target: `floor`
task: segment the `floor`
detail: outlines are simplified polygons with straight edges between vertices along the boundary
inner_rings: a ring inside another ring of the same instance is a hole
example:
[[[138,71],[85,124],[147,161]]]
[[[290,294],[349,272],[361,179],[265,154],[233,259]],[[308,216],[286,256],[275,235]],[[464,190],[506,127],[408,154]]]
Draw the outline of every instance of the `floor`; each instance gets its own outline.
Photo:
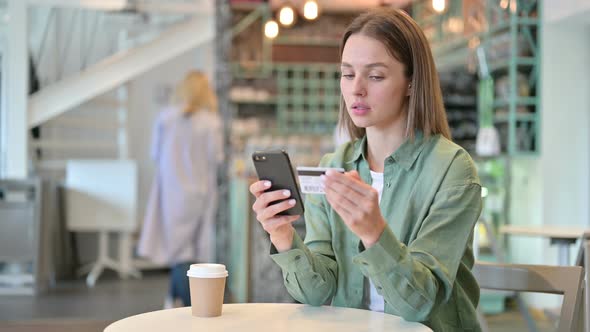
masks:
[[[112,322],[132,315],[162,309],[168,285],[167,275],[163,272],[152,272],[145,273],[142,280],[119,280],[115,274],[108,274],[100,278],[94,289],[88,289],[82,280],[61,283],[56,289],[45,295],[36,298],[27,296],[0,296],[0,332],[97,332],[101,331]],[[500,332],[527,331],[524,321],[514,307],[506,313],[487,317],[491,332]],[[550,323],[540,318],[538,322],[539,332],[554,331]]]

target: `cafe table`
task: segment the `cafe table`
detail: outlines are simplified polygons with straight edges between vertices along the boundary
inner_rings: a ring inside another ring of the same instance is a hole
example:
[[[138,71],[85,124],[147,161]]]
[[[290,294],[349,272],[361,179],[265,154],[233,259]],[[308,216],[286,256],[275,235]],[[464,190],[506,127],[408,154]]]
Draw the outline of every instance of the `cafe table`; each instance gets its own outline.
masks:
[[[564,266],[570,265],[570,246],[575,244],[577,240],[583,237],[586,232],[590,231],[590,230],[582,227],[570,226],[563,226],[545,225],[541,226],[525,225],[502,225],[500,228],[500,233],[514,236],[516,235],[534,237],[542,237],[550,239],[550,244],[555,244],[558,249],[558,264]]]
[[[136,315],[117,321],[106,327],[105,332],[125,332],[138,331],[142,332],[171,331],[205,331],[209,332],[220,331],[262,332],[269,331],[294,332],[312,331],[333,332],[345,332],[349,331],[362,332],[375,332],[379,331],[400,332],[424,332],[432,330],[424,325],[416,322],[408,322],[397,316],[365,310],[327,306],[316,307],[302,304],[278,303],[249,303],[247,304],[224,304],[222,315],[218,317],[204,318],[192,316],[190,307],[162,310]]]

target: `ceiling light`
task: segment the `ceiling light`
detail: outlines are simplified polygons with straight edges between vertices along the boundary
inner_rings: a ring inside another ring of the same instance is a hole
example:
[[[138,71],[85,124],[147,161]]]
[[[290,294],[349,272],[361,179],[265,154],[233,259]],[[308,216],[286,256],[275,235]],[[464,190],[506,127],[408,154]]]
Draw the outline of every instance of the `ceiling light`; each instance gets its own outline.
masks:
[[[268,38],[273,39],[277,37],[279,32],[279,27],[276,21],[272,20],[270,20],[265,23],[264,30],[265,36]]]
[[[440,13],[444,11],[445,9],[446,3],[445,5],[445,0],[432,0],[432,6],[435,11]]]
[[[317,2],[314,0],[309,0],[305,2],[303,10],[304,12],[304,17],[309,20],[313,20],[317,18],[319,10]]]
[[[294,23],[295,17],[294,9],[289,6],[285,6],[280,9],[279,14],[279,22],[284,26],[290,26]]]

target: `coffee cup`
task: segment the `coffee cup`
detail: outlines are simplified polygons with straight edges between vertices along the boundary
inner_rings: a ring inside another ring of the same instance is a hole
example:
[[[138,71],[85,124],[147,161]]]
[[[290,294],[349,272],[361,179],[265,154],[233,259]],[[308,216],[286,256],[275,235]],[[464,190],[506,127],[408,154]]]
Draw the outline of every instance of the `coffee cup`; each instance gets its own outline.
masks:
[[[198,317],[213,317],[220,316],[222,312],[222,307],[224,295],[225,284],[228,273],[224,264],[192,264],[187,272],[187,277],[189,278],[192,315]]]

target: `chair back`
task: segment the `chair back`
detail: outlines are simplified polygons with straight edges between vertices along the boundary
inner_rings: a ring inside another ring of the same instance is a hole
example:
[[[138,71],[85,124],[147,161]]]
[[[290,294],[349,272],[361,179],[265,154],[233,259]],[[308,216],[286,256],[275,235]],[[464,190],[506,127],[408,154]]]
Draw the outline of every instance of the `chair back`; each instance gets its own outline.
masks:
[[[556,266],[534,265],[504,264],[477,262],[473,269],[473,273],[482,289],[503,290],[523,292],[532,292],[556,294],[563,294],[563,299],[558,327],[559,332],[568,332],[576,330],[580,321],[580,311],[583,295],[583,268],[576,266]]]
[[[590,251],[590,232],[586,231],[581,237],[579,243],[580,241],[576,263],[577,266],[581,266],[585,268],[587,274],[588,268],[590,265],[590,255],[584,254]],[[587,275],[584,282],[584,298],[583,315],[585,319],[584,322],[584,332],[590,332],[590,281]]]

